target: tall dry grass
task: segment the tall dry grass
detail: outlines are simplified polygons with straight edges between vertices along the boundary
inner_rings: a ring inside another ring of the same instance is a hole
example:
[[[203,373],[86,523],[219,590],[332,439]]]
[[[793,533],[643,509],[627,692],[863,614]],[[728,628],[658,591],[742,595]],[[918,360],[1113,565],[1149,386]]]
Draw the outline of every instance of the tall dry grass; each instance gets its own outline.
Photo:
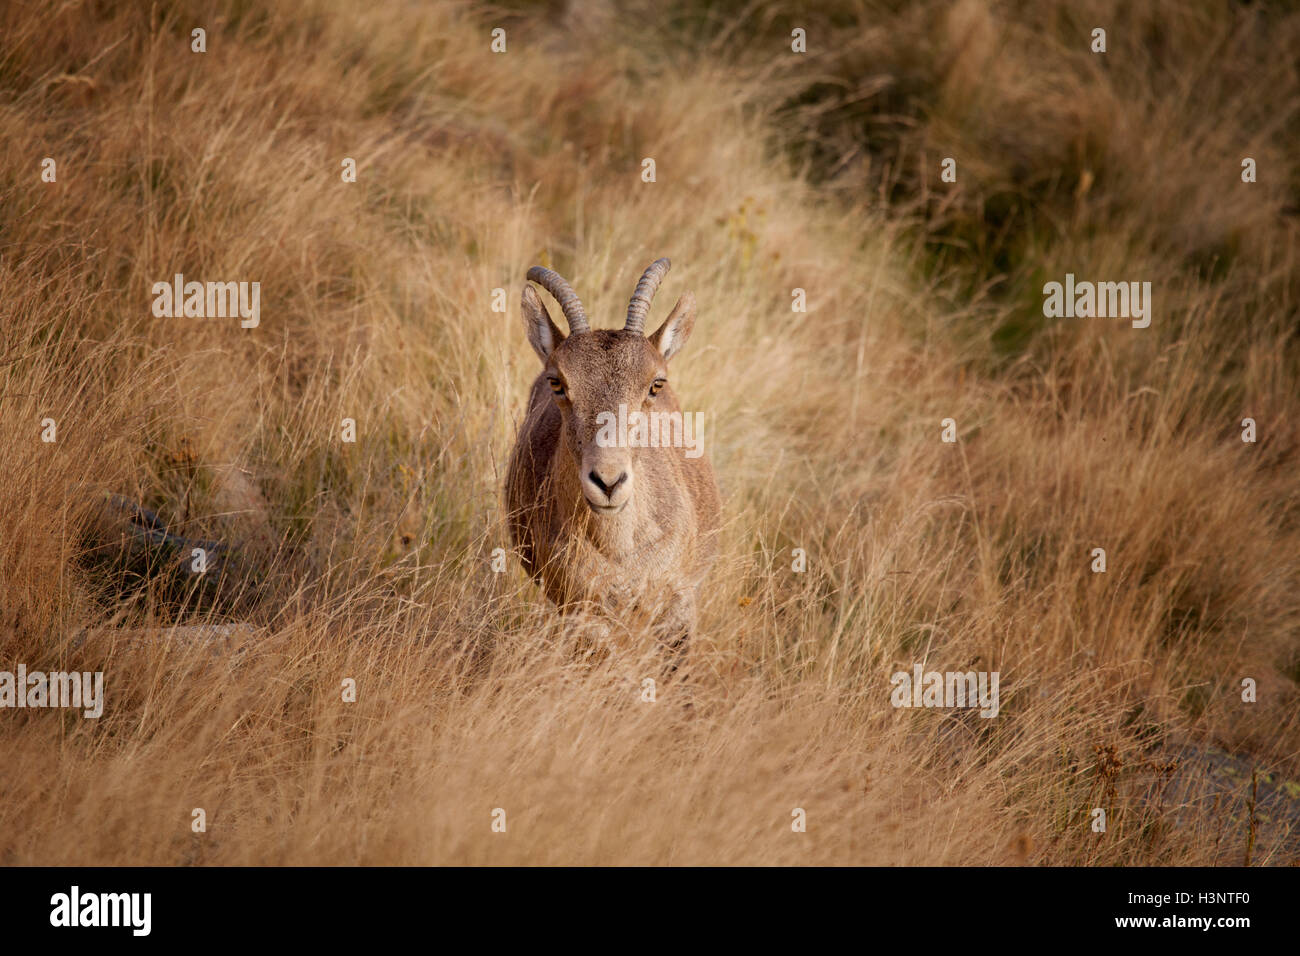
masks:
[[[1296,302],[1297,65],[1300,17],[1207,4],[891,5],[842,2],[812,19],[809,57],[788,55],[789,14],[767,3],[617,8],[323,3],[46,3],[0,12],[0,508],[1,668],[104,670],[108,705],[98,722],[63,711],[1,711],[0,859],[7,863],[651,863],[1126,864],[1231,863],[1294,863],[1300,740]],[[721,557],[709,581],[686,675],[643,703],[640,681],[660,671],[652,646],[597,663],[584,660],[518,566],[493,574],[492,549],[507,546],[498,489],[535,361],[516,318],[523,273],[539,261],[567,274],[599,324],[617,320],[641,268],[659,254],[675,260],[666,295],[693,288],[701,319],[673,374],[687,407],[707,412],[705,438],[727,502]],[[121,492],[158,511],[177,534],[241,542],[240,561],[218,585],[131,568],[109,547],[101,495]],[[1062,274],[1153,282],[1154,322],[1042,319],[1040,284]],[[999,670],[1001,716],[891,708],[889,675],[921,661],[928,670]],[[194,279],[261,281],[262,321],[153,318],[150,286],[179,272]],[[1242,782],[1211,772],[1220,751],[1266,775],[1281,808],[1254,825]],[[235,620],[256,628],[226,651],[146,630]],[[1106,59],[1086,52],[1092,22],[1112,23]],[[944,155],[960,162],[956,187],[938,182]],[[1239,182],[1241,156],[1259,160],[1260,182]],[[488,52],[495,25],[507,27],[508,54]],[[193,27],[207,28],[208,53],[189,52]],[[1239,440],[1244,416],[1259,421],[1259,443]],[[807,289],[809,313],[790,313],[794,287]],[[359,182],[340,181],[342,157],[357,159]],[[340,442],[341,418],[357,420],[357,444]],[[656,158],[658,182],[640,182],[642,157]],[[1241,702],[1242,677],[1258,681],[1258,703]],[[940,443],[940,420],[951,417],[961,441]],[[44,156],[57,159],[57,183],[39,181]],[[1107,549],[1107,573],[1090,572],[1092,548]],[[1090,830],[1092,808],[1108,810],[1107,833]],[[509,313],[491,311],[493,289],[508,290]],[[807,810],[808,832],[791,833],[793,808]],[[57,420],[57,443],[39,440],[44,418]]]

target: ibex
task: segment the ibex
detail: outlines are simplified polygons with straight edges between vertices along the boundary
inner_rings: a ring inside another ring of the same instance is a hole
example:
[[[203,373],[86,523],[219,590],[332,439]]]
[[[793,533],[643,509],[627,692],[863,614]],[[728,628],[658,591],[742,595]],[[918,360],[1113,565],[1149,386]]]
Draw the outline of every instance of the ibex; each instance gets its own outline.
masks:
[[[661,257],[646,270],[633,293],[622,330],[591,328],[577,294],[558,273],[535,265],[526,275],[558,300],[570,331],[563,336],[532,286],[524,284],[521,309],[528,339],[544,365],[534,384],[509,465],[505,493],[512,541],[527,570],[563,614],[578,609],[602,611],[609,618],[650,622],[658,639],[679,653],[695,626],[697,590],[714,559],[720,511],[718,490],[708,456],[664,437],[675,427],[681,437],[685,418],[668,380],[667,362],[684,346],[697,316],[693,294],[684,293],[662,326],[647,338],[643,330],[651,302],[671,263]],[[658,440],[610,441],[612,419],[624,423],[636,412],[658,419]]]

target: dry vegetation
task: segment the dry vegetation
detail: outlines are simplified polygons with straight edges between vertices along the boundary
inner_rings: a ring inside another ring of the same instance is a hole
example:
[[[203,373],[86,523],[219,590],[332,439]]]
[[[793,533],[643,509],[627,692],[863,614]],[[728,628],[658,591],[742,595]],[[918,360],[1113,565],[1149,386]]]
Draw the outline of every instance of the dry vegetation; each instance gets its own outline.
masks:
[[[6,4],[0,28],[0,668],[104,670],[108,704],[98,722],[64,711],[0,711],[0,863],[532,863],[1241,864],[1296,862],[1300,766],[1300,423],[1296,193],[1300,178],[1300,13],[1223,2],[849,3],[797,22],[778,3],[630,4],[623,20],[607,5],[140,3]],[[701,319],[673,374],[686,408],[706,410],[705,438],[723,487],[726,528],[685,680],[643,704],[639,682],[658,668],[644,642],[598,664],[583,660],[517,565],[492,574],[491,551],[507,545],[499,498],[504,465],[536,363],[517,316],[527,266],[548,263],[572,279],[596,325],[619,322],[636,276],[658,254],[675,262],[661,299],[694,289]],[[240,543],[223,579],[175,577],[115,550],[105,491],[140,500],[179,534]],[[890,674],[920,661],[930,670],[1000,670],[1001,716],[889,707]],[[1153,282],[1154,322],[1042,318],[1041,283],[1065,274]],[[179,272],[192,279],[261,281],[262,321],[153,318],[151,284]],[[223,648],[153,629],[245,621]],[[1108,26],[1109,53],[1087,51],[1093,25]],[[795,25],[809,28],[809,55],[788,52]],[[489,53],[489,29],[506,26],[509,53]],[[941,157],[958,158],[958,184],[939,182]],[[1258,160],[1259,183],[1240,182],[1241,157]],[[359,182],[340,182],[342,157],[358,159]],[[1110,811],[1104,836],[1087,826],[1094,806]],[[1255,768],[1268,807],[1245,802]],[[208,29],[207,54],[189,52],[194,26]],[[1239,440],[1243,416],[1260,423],[1257,444]],[[792,288],[807,289],[809,313],[791,314]],[[1091,573],[1091,548],[1107,548],[1108,573]],[[339,441],[342,417],[357,419],[357,444]],[[959,423],[959,443],[938,441],[944,417]],[[639,181],[643,156],[656,158],[658,183]],[[507,809],[508,833],[489,831],[492,808]],[[808,833],[790,833],[792,808],[808,811]],[[44,156],[57,159],[57,183],[39,181]],[[340,702],[342,678],[357,679],[357,703]],[[791,572],[792,548],[807,549],[808,572]],[[495,287],[508,289],[509,313],[491,311]],[[1241,702],[1245,676],[1258,680],[1258,703]],[[191,833],[192,808],[206,809],[208,832]],[[39,440],[44,417],[57,420],[57,443]]]

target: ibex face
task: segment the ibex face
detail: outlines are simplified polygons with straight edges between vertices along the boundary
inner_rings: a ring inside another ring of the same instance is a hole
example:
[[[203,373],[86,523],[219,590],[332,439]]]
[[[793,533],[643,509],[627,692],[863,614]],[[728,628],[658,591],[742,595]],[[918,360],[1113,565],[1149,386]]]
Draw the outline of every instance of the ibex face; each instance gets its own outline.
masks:
[[[712,560],[720,508],[711,465],[668,383],[668,361],[685,344],[695,321],[695,297],[685,292],[661,327],[647,338],[643,329],[651,301],[670,265],[662,258],[645,271],[629,304],[626,325],[620,330],[592,330],[577,296],[565,280],[550,270],[535,266],[527,275],[558,299],[570,328],[567,338],[556,326],[531,285],[523,290],[522,313],[529,340],[542,363],[510,463],[505,490],[512,536],[527,569],[561,608],[594,602],[610,608],[643,607],[655,617],[669,642],[677,645],[693,623],[695,590]]]
[[[642,330],[650,302],[669,267],[668,259],[659,259],[644,273],[630,304],[624,330],[591,330],[572,290],[556,273],[535,266],[528,275],[553,293],[564,308],[572,333],[566,338],[560,333],[531,286],[523,292],[523,315],[531,344],[544,363],[543,377],[562,418],[561,435],[587,505],[597,516],[618,514],[636,492],[639,453],[659,451],[609,440],[611,423],[627,422],[627,416],[639,410],[648,417],[657,412],[681,413],[668,382],[667,360],[684,345],[695,320],[694,295],[685,292],[662,327],[647,339]]]
[[[596,515],[615,515],[624,508],[638,489],[638,459],[658,452],[658,448],[629,447],[628,442],[608,441],[619,420],[639,411],[649,417],[660,412],[681,412],[668,383],[667,356],[659,344],[665,337],[679,343],[687,337],[695,314],[688,295],[658,334],[648,340],[640,331],[599,330],[566,338],[544,357],[543,376],[562,421],[561,434],[569,457],[576,466],[578,482],[587,505]]]

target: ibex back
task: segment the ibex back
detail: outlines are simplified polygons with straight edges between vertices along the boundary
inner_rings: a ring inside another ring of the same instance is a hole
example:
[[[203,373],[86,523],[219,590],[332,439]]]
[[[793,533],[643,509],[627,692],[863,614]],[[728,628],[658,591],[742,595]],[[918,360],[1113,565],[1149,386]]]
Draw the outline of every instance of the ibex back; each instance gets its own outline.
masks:
[[[527,337],[544,365],[532,387],[526,414],[510,460],[505,492],[512,540],[528,572],[563,613],[583,607],[620,621],[646,620],[667,646],[681,648],[695,626],[697,590],[714,558],[719,520],[719,497],[712,467],[685,415],[668,380],[668,362],[684,345],[696,320],[694,295],[685,292],[661,327],[647,338],[643,330],[652,299],[671,264],[660,258],[645,271],[629,304],[625,326],[621,330],[591,329],[578,296],[564,279],[549,269],[534,266],[527,274],[559,301],[570,331],[563,335],[530,285],[523,287],[522,311]]]

